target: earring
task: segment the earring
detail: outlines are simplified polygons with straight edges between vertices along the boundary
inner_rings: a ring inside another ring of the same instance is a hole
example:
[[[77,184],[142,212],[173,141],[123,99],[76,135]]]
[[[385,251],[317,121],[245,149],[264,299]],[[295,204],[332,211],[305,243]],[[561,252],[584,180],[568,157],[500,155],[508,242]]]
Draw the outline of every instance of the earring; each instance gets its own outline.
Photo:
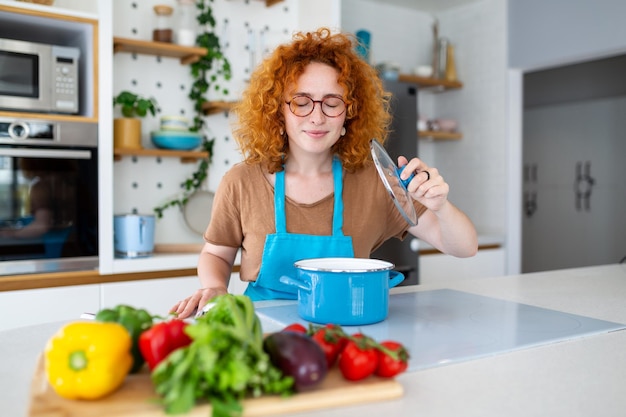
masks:
[[[279,128],[281,129],[279,130],[280,136],[283,136],[284,135],[284,131],[283,128]]]
[[[342,128],[342,129],[340,133],[340,136],[344,136],[346,134],[346,130],[345,126],[343,127]]]

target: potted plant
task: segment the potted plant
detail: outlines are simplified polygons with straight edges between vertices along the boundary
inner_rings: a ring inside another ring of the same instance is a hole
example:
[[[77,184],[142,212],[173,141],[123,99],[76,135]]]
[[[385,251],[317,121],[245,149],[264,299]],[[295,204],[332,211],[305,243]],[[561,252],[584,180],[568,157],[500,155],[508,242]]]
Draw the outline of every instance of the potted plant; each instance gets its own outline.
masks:
[[[156,99],[150,98],[145,98],[128,91],[123,91],[113,98],[113,106],[120,106],[122,117],[114,119],[114,147],[119,148],[141,149],[141,122],[140,118],[145,117],[149,113],[154,117],[158,111]]]

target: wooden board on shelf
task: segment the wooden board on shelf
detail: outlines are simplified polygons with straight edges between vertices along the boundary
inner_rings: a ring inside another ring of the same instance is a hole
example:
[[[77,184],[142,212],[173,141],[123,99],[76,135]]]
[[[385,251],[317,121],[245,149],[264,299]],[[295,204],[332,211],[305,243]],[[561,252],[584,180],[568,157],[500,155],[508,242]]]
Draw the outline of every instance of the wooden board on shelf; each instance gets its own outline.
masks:
[[[202,105],[202,109],[205,115],[209,115],[224,112],[228,112],[236,102],[228,101],[207,101]]]
[[[205,48],[184,46],[171,43],[146,41],[119,37],[114,37],[113,42],[113,48],[115,53],[121,52],[125,52],[167,57],[180,58],[182,64],[190,64],[199,60],[203,56],[208,52]]]
[[[146,156],[169,157],[180,157],[182,162],[194,162],[199,159],[204,159],[209,157],[209,153],[204,151],[169,150],[165,149],[152,149],[142,148],[140,149],[114,148],[114,159],[118,160],[125,156]]]
[[[34,120],[59,121],[68,122],[98,123],[98,117],[90,117],[79,115],[56,114],[48,113],[36,113],[20,112],[0,111],[0,117],[8,118],[12,119],[29,120],[29,119]]]
[[[43,356],[38,360],[31,386],[28,417],[52,417],[56,416],[75,417],[93,417],[97,416],[118,417],[162,417],[166,416],[162,406],[152,401],[156,396],[147,370],[128,376],[120,389],[103,399],[90,401],[74,401],[59,397],[52,389],[46,379]],[[284,414],[288,414],[396,399],[403,395],[403,386],[394,379],[371,377],[354,383],[344,380],[336,367],[327,376],[320,386],[314,390],[297,394],[287,398],[276,396],[268,396],[244,400],[244,417],[274,416]],[[206,417],[211,415],[211,404],[200,404],[184,415],[188,417]]]
[[[462,139],[462,134],[458,132],[453,132],[431,131],[418,131],[418,137],[421,139],[444,140],[458,140]]]
[[[398,80],[404,82],[415,84],[419,86],[426,87],[439,87],[444,89],[459,89],[463,87],[462,83],[458,81],[450,81],[443,79],[431,78],[423,77],[407,74],[400,74]]]

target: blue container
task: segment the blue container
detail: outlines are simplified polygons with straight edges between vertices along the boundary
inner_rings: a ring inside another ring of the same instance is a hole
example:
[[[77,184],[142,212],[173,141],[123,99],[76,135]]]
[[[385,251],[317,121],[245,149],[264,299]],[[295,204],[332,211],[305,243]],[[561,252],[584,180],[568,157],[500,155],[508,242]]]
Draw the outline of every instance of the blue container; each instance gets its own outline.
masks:
[[[151,132],[151,139],[153,144],[158,148],[174,150],[192,150],[198,148],[202,141],[202,134],[196,132],[169,130],[163,130],[159,131]]]
[[[114,247],[115,255],[119,257],[130,258],[146,257],[152,255],[154,248],[155,215],[124,214],[124,215],[114,215]]]
[[[386,320],[388,313],[389,289],[398,285],[404,280],[404,275],[391,269],[395,266],[389,262],[373,259],[349,258],[316,258],[296,262],[297,277],[281,276],[280,282],[298,287],[298,313],[301,318],[314,323],[323,324],[330,323],[349,326],[367,325]]]
[[[358,41],[356,48],[357,53],[367,62],[370,62],[370,53],[371,33],[366,30],[360,30],[356,32],[356,36]]]

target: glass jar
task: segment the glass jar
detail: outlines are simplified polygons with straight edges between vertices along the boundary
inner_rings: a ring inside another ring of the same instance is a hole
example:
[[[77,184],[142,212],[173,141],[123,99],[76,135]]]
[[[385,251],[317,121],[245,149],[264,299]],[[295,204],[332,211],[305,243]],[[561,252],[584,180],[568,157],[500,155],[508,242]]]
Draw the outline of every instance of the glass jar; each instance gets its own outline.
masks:
[[[178,23],[176,37],[176,43],[185,46],[194,46],[196,42],[196,16],[195,12],[196,8],[194,0],[178,0],[179,7],[178,14]]]
[[[166,42],[171,43],[173,39],[172,18],[173,8],[169,6],[165,5],[155,5],[154,10],[156,14],[156,22],[155,27],[153,31],[153,41],[160,42]]]

